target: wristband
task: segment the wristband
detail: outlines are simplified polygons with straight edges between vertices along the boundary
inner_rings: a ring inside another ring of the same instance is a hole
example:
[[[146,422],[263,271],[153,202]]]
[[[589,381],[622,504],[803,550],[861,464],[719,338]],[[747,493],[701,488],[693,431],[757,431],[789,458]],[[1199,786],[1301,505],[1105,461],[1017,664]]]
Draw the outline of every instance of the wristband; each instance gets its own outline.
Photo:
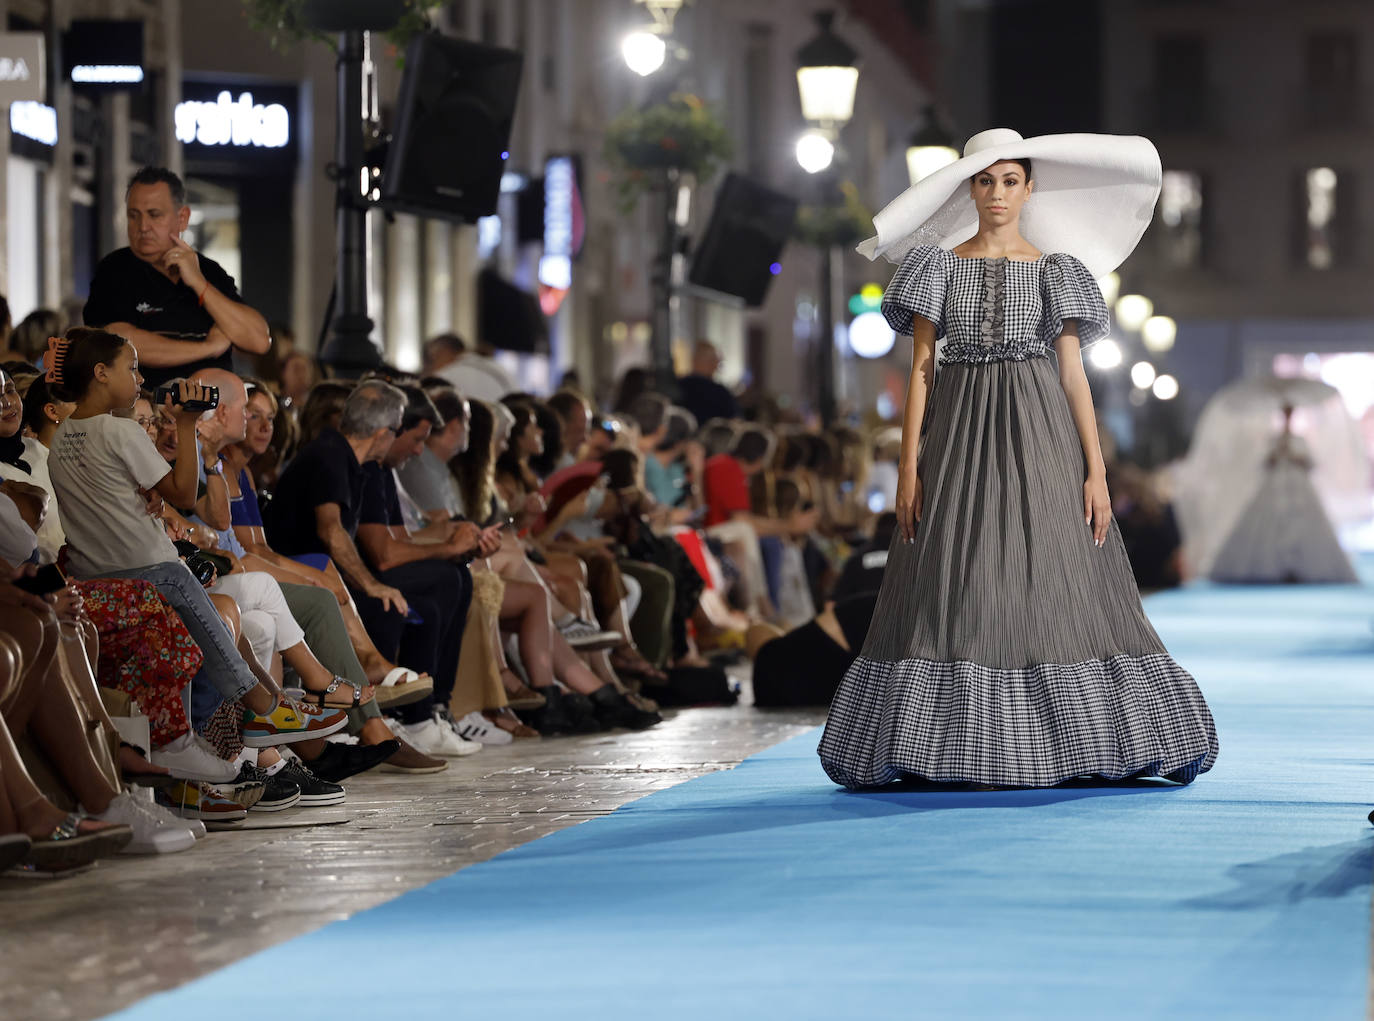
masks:
[[[205,302],[205,295],[209,288],[209,283],[207,280],[204,286],[198,296],[198,305],[203,307]]]

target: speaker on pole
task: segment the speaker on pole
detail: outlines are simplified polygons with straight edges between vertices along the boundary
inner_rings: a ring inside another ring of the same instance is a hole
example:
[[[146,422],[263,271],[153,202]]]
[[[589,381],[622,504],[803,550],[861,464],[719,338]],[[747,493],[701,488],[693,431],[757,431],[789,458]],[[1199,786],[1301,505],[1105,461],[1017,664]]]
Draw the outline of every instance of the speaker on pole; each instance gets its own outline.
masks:
[[[780,268],[778,260],[793,227],[798,204],[796,199],[741,175],[730,173],[719,189],[705,233],[694,253],[688,278],[691,285],[744,299],[746,306],[757,307],[763,303],[770,283]]]
[[[397,106],[397,119],[382,175],[381,204],[389,209],[468,222],[495,213],[504,168],[522,68],[522,55],[514,51],[434,34],[419,36],[409,44]]]

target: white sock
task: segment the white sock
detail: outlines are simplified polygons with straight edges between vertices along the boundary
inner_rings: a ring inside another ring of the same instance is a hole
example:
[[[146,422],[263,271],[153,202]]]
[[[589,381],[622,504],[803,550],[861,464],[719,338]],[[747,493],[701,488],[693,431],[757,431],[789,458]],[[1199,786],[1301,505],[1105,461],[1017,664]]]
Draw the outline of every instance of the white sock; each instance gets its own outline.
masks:
[[[278,761],[271,766],[265,768],[265,772],[270,776],[276,776],[281,770],[285,768],[287,761],[285,757],[280,757]]]

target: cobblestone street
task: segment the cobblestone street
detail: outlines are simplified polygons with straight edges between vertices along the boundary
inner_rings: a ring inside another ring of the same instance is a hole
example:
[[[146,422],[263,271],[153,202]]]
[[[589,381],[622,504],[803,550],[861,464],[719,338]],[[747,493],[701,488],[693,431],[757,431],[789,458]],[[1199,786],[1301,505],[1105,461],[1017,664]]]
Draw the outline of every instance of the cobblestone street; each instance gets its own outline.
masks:
[[[336,809],[296,809],[274,814],[250,813],[249,824],[281,825],[314,817],[348,817],[344,824],[212,833],[190,852],[163,858],[124,857],[104,862],[88,873],[59,883],[0,879],[3,950],[0,954],[0,1016],[8,1021],[83,1021],[110,1013],[155,992],[180,985],[230,962],[386,901],[431,881],[557,830],[609,813],[627,802],[709,772],[733,767],[744,758],[823,721],[822,710],[765,711],[740,706],[676,711],[653,730],[518,742],[451,762],[445,773],[414,777],[375,771],[348,781],[348,802]],[[385,948],[359,948],[358,965],[378,960]]]

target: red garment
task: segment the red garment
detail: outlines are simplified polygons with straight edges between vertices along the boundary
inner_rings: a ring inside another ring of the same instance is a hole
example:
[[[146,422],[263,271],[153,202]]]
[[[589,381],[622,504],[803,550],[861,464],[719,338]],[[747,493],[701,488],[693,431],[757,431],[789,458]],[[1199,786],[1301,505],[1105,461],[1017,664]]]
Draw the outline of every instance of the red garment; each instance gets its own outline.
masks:
[[[123,691],[135,700],[149,721],[152,743],[157,748],[188,732],[190,728],[181,694],[203,663],[203,655],[180,618],[151,583],[139,580],[103,579],[75,583],[81,594],[87,613],[99,633],[98,683]]]
[[[729,521],[734,513],[751,509],[748,485],[744,471],[737,460],[728,454],[716,454],[705,461],[703,472],[704,493],[707,510],[705,524],[707,528]]]

